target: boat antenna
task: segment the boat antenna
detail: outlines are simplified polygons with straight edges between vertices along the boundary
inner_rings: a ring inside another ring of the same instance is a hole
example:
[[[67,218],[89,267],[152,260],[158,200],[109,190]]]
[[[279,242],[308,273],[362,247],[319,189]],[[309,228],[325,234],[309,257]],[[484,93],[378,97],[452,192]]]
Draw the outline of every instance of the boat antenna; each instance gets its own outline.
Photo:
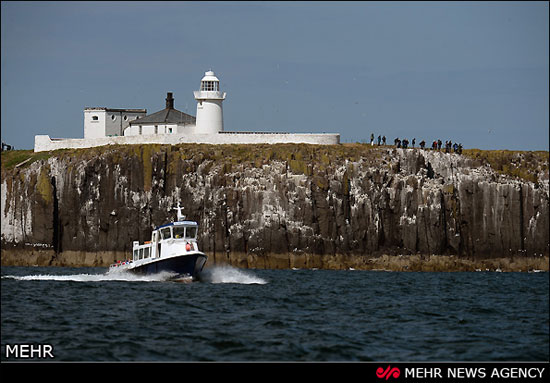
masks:
[[[177,210],[177,220],[180,221],[184,221],[186,217],[182,213],[182,207],[180,207],[180,203],[178,201],[177,207],[172,209]]]

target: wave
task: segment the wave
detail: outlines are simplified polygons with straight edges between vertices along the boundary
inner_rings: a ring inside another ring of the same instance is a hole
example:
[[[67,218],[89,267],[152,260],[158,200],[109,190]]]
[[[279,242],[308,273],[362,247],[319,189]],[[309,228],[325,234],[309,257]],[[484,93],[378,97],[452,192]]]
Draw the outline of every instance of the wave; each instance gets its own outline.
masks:
[[[254,275],[250,272],[224,265],[225,266],[214,266],[206,268],[201,272],[201,281],[209,283],[224,283],[247,284],[266,284],[267,281]]]
[[[138,275],[125,271],[115,270],[117,271],[109,271],[103,274],[87,274],[89,273],[59,275],[60,274],[40,274],[20,276],[14,275],[8,275],[2,276],[2,278],[19,280],[24,281],[59,281],[82,282],[97,282],[114,281],[137,282],[151,282],[172,280],[175,274],[167,272],[161,272],[156,274],[144,275]],[[216,284],[221,283],[248,284],[267,284],[265,280],[256,276],[249,272],[228,266],[212,266],[202,271],[200,280],[203,282]]]
[[[10,275],[2,276],[2,278],[21,280],[37,280],[60,281],[85,282],[119,281],[135,282],[145,282],[164,281],[168,280],[174,276],[174,274],[166,272],[162,272],[157,274],[145,275],[137,275],[129,272],[121,271],[114,272],[108,272],[104,274],[87,274],[55,275],[50,274],[18,276]]]

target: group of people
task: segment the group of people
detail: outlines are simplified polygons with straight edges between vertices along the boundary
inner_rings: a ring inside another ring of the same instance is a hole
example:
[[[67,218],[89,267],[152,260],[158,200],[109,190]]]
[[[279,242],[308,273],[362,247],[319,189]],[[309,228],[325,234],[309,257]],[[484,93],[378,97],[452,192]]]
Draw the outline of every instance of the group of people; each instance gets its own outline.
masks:
[[[457,144],[455,141],[454,145],[451,140],[445,142],[445,149],[444,149],[446,153],[451,153],[452,150],[454,153],[461,154],[463,148],[461,143]],[[409,148],[409,143],[412,144],[411,148],[415,148],[416,138],[413,138],[411,143],[407,138],[401,140],[395,137],[394,144],[397,148],[402,148],[406,149]],[[432,150],[436,150],[440,151],[442,147],[443,142],[439,139],[433,141],[432,146]],[[379,135],[377,139],[377,146],[386,145],[386,136],[381,136]],[[419,148],[424,149],[427,143],[423,140],[419,142]],[[375,137],[373,132],[370,138],[370,144],[374,146]]]
[[[445,152],[447,153],[451,153],[449,152],[454,151],[456,153],[461,154],[462,152],[462,144],[457,144],[455,141],[454,145],[451,140],[449,140],[445,142]],[[442,142],[439,138],[438,141],[434,140],[432,144],[432,150],[441,150],[442,144]]]

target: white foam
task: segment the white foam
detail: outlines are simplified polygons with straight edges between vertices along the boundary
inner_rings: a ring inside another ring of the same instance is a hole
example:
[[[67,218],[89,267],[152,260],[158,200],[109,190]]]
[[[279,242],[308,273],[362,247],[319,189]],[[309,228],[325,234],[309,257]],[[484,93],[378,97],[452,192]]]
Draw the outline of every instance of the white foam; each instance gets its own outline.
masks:
[[[201,280],[210,283],[224,283],[247,284],[266,284],[267,281],[254,275],[250,272],[224,265],[225,266],[215,266],[204,269],[201,274]]]
[[[119,281],[139,281],[143,282],[160,281],[164,281],[169,279],[174,276],[171,273],[163,272],[157,274],[145,275],[138,275],[123,271],[118,271],[114,272],[108,272],[104,274],[81,274],[59,275],[46,274],[42,275],[36,275],[16,276],[12,275],[2,276],[2,278],[7,278],[19,280],[41,280],[62,281],[85,282]]]
[[[102,274],[76,274],[62,275],[46,274],[28,275],[22,276],[10,275],[2,276],[2,278],[29,281],[62,281],[85,282],[122,281],[133,282],[145,282],[164,281],[169,280],[175,276],[175,274],[164,272],[148,275],[137,275],[127,271],[112,270]],[[201,281],[209,283],[223,283],[246,284],[265,284],[268,282],[254,275],[250,272],[228,266],[213,266],[202,271],[201,276]]]

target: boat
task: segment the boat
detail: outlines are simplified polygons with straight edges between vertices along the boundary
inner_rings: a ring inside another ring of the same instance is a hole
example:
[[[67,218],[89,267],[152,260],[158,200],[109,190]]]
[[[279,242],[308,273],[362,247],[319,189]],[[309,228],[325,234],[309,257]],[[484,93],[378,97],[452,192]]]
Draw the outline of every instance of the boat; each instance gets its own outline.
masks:
[[[145,275],[163,273],[169,273],[169,279],[180,281],[199,280],[201,272],[207,260],[207,256],[199,250],[197,240],[198,226],[197,222],[187,220],[182,213],[182,209],[179,205],[173,210],[177,210],[177,220],[157,227],[152,231],[151,240],[139,245],[139,241],[134,241],[131,259],[116,262],[109,267],[109,272],[118,272],[126,271],[137,274]]]

